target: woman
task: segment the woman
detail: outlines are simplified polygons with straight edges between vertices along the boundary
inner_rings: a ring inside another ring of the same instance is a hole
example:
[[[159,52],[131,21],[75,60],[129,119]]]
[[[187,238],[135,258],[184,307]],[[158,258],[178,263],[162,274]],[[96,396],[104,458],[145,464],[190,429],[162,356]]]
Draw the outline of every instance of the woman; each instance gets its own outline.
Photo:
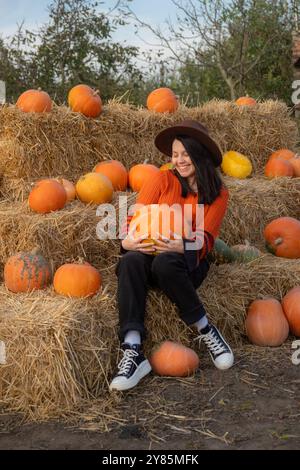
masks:
[[[220,150],[203,125],[196,121],[185,121],[160,132],[155,140],[156,147],[163,153],[171,158],[174,170],[160,171],[157,177],[144,185],[137,198],[138,204],[166,204],[170,206],[177,202],[183,209],[186,204],[192,204],[193,209],[192,213],[195,218],[197,204],[204,204],[204,227],[193,227],[196,239],[201,234],[203,242],[200,249],[199,244],[195,244],[195,248],[191,249],[192,240],[184,239],[157,241],[155,245],[151,243],[143,243],[143,236],[135,239],[128,235],[121,242],[123,256],[119,261],[116,271],[118,278],[118,297],[120,332],[123,356],[118,366],[118,370],[110,385],[110,390],[126,390],[132,388],[146,375],[152,370],[150,364],[141,351],[141,342],[145,338],[144,317],[148,284],[158,286],[178,307],[180,316],[187,325],[195,327],[199,333],[198,339],[204,342],[216,367],[225,370],[232,366],[234,358],[231,348],[214,325],[208,322],[205,309],[198,296],[196,290],[205,278],[209,269],[207,255],[212,249],[226,211],[228,199],[228,193],[216,168],[221,164],[222,158]],[[152,256],[155,250],[157,256]]]

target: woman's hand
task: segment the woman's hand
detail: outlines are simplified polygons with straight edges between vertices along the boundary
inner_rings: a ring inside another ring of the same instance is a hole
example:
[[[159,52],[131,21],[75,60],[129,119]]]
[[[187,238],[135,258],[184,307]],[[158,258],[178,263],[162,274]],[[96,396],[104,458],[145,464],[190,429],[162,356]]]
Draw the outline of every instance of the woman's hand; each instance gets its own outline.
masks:
[[[184,253],[184,244],[182,239],[170,240],[164,239],[164,241],[156,240],[155,251],[159,253],[166,252],[176,252],[182,254]]]
[[[121,244],[124,249],[130,251],[139,251],[146,254],[153,254],[155,251],[154,247],[154,243],[142,243],[143,240],[147,238],[147,236],[142,236],[136,239],[133,238],[129,236],[122,240]]]

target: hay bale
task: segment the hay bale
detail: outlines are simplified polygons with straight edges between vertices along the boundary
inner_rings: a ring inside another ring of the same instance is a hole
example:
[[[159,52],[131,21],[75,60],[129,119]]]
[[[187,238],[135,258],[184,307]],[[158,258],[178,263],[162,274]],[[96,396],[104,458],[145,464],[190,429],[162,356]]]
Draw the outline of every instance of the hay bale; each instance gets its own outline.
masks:
[[[300,219],[300,178],[290,178],[286,177],[273,179],[270,180],[263,177],[258,177],[242,180],[236,180],[225,176],[224,180],[230,194],[228,210],[223,221],[220,236],[222,238],[231,245],[241,243],[247,240],[262,250],[264,247],[264,243],[263,231],[266,224],[277,217],[286,216],[294,217]]]
[[[114,101],[109,102],[98,119],[87,119],[79,114],[73,113],[66,107],[54,107],[53,112],[40,115],[22,113],[13,106],[5,106],[0,111],[0,120],[2,124],[0,131],[0,173],[11,178],[23,178],[28,180],[42,176],[54,176],[61,175],[72,180],[91,170],[98,161],[112,158],[122,161],[128,168],[146,158],[159,165],[167,159],[154,148],[154,137],[162,129],[185,118],[197,119],[207,125],[212,135],[218,142],[223,152],[230,149],[245,153],[251,158],[256,172],[261,172],[271,151],[284,147],[294,148],[297,142],[297,127],[284,103],[270,100],[251,108],[238,107],[232,102],[214,100],[200,107],[194,108],[181,107],[175,114],[159,114]]]

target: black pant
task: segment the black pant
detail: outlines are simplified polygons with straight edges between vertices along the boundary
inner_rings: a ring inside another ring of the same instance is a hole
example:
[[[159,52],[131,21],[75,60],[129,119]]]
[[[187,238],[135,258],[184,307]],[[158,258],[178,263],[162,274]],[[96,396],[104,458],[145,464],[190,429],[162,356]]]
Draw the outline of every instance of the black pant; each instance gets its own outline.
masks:
[[[118,277],[118,291],[117,296],[119,312],[120,340],[123,341],[125,334],[130,330],[138,330],[141,334],[143,339],[146,334],[144,323],[147,291],[149,286],[158,287],[178,306],[180,317],[188,326],[196,322],[206,314],[204,307],[199,298],[196,290],[205,278],[209,269],[209,263],[206,259],[202,260],[196,270],[189,274],[184,256],[185,255],[173,252],[164,253],[154,256],[135,251],[128,251],[120,259],[116,268],[116,273]]]

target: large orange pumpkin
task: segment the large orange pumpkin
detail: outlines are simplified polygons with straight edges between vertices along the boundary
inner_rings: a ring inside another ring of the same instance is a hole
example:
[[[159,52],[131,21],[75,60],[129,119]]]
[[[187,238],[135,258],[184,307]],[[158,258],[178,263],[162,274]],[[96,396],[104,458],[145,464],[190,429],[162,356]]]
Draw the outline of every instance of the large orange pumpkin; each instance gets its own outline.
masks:
[[[130,169],[128,177],[129,177],[129,184],[131,188],[134,192],[139,192],[144,184],[149,180],[153,180],[152,179],[159,171],[159,170],[155,165],[143,163],[144,164],[138,164],[134,166]]]
[[[294,158],[295,154],[294,152],[290,150],[285,148],[282,148],[274,152],[270,155],[269,160],[277,159],[279,158],[283,160],[292,160],[290,159]]]
[[[280,158],[273,158],[275,159],[270,159],[267,163],[265,167],[265,176],[269,177],[270,178],[286,176],[291,177],[295,174],[294,173],[293,167],[289,160],[284,160]]]
[[[126,169],[122,163],[116,160],[112,160],[110,161],[105,161],[101,162],[95,167],[93,171],[104,175],[109,178],[113,186],[114,190],[119,191],[125,191],[127,187],[128,179],[128,173]]]
[[[58,182],[53,179],[45,179],[37,182],[31,191],[28,200],[30,208],[35,212],[43,214],[62,209],[65,205],[67,200],[67,195],[65,190],[63,186]]]
[[[79,112],[88,117],[96,118],[101,114],[102,110],[102,101],[97,91],[86,85],[81,84],[72,88],[69,93],[68,98],[68,102],[71,109],[75,112]]]
[[[89,264],[87,263],[82,264],[78,263],[70,263],[62,266],[55,272],[53,283],[55,291],[59,294],[72,297],[90,297],[96,294],[100,289],[102,280],[99,271]]]
[[[264,236],[267,249],[273,254],[280,257],[295,259],[300,257],[300,221],[291,217],[282,217],[275,219],[266,226],[264,230]]]
[[[153,352],[149,360],[153,370],[157,374],[162,376],[183,377],[191,375],[195,372],[199,365],[199,356],[191,349],[186,347],[181,344],[169,341],[165,341],[159,346],[157,350]]]
[[[9,258],[4,267],[4,281],[7,288],[11,291],[16,293],[21,292],[29,292],[38,289],[42,289],[46,287],[51,280],[51,269],[49,264],[41,254],[40,255],[36,249],[31,252],[21,252]]]
[[[24,112],[35,112],[37,113],[50,112],[52,108],[52,101],[50,97],[46,92],[39,90],[30,89],[21,94],[17,101],[16,106]]]
[[[168,88],[159,88],[149,93],[147,100],[147,107],[149,110],[161,113],[173,113],[177,110],[179,105],[178,98],[172,90]]]
[[[300,286],[297,286],[292,289],[284,296],[282,300],[282,304],[283,310],[288,322],[291,332],[296,336],[300,336]]]
[[[76,192],[75,185],[70,181],[66,179],[62,178],[57,178],[56,181],[60,183],[64,188],[66,192],[67,198],[67,202],[70,202],[76,198]]]
[[[236,105],[241,106],[253,106],[257,104],[256,100],[253,98],[247,96],[243,96],[243,97],[238,98],[235,102]]]
[[[112,200],[113,192],[113,187],[111,182],[106,176],[99,173],[91,172],[81,177],[78,181],[76,185],[76,193],[78,197],[82,202],[89,203],[93,203],[100,204],[109,202]]]
[[[300,156],[297,155],[290,159],[289,161],[293,168],[294,172],[294,176],[296,177],[300,177]]]
[[[260,346],[279,346],[287,339],[289,331],[289,327],[280,303],[277,299],[270,298],[269,299],[255,300],[248,309],[247,316],[245,323],[246,333],[250,341],[254,344]]]

